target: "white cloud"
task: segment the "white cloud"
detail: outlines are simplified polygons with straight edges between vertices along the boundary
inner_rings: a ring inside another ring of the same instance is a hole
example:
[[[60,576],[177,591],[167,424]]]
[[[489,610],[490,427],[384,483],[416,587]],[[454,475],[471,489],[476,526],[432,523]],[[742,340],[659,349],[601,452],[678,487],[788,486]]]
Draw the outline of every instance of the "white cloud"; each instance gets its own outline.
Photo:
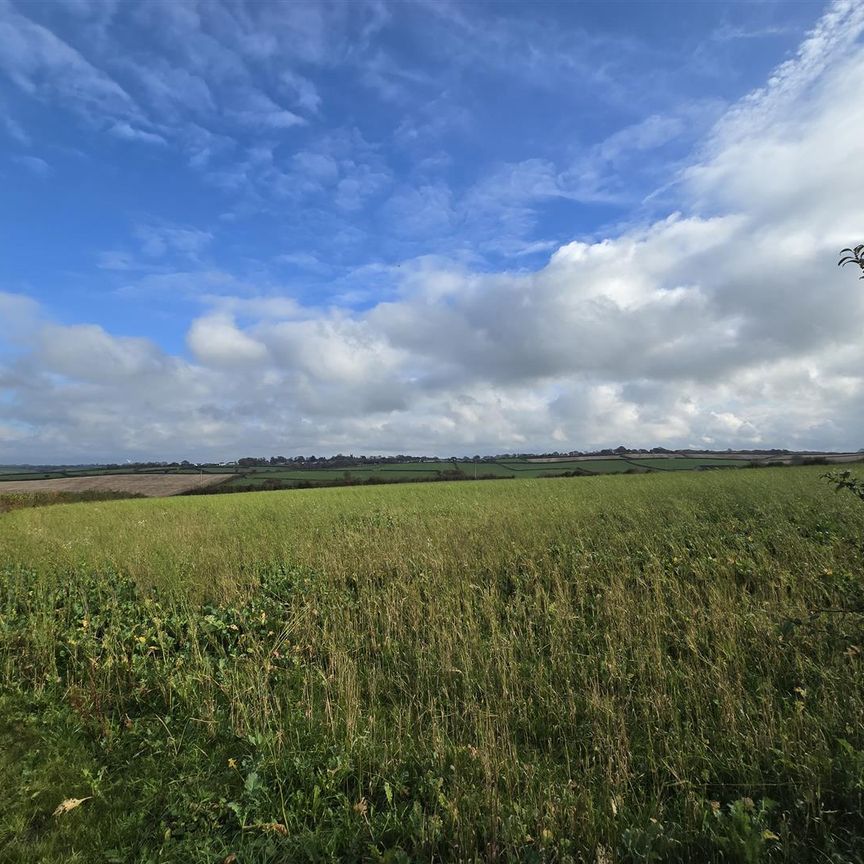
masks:
[[[217,366],[240,367],[261,362],[267,359],[267,350],[265,346],[237,327],[232,317],[226,313],[215,313],[194,321],[191,326],[187,338],[190,349],[202,363]]]
[[[280,80],[293,99],[293,103],[300,109],[316,115],[320,111],[322,100],[314,83],[308,79],[290,70],[286,70],[281,73]]]
[[[136,117],[139,112],[132,98],[113,78],[92,64],[80,53],[49,30],[17,12],[7,0],[0,1],[0,70],[6,73],[16,86],[26,93],[48,100],[59,100],[93,120],[104,115],[116,117]]]
[[[161,57],[155,57],[146,63],[125,61],[127,68],[141,82],[148,102],[157,112],[159,116],[165,119],[171,118],[175,122],[184,120],[190,112],[199,116],[210,115],[217,110],[215,99],[209,86],[203,77],[183,68],[174,66]]]
[[[27,341],[37,324],[40,314],[39,304],[34,300],[23,295],[0,291],[0,347],[3,339],[12,344],[21,340]]]
[[[218,311],[226,313],[231,316],[263,321],[272,320],[288,320],[306,318],[310,316],[310,311],[305,309],[290,297],[276,296],[269,297],[265,296],[242,297],[211,295],[202,295],[198,298]]]
[[[128,123],[124,121],[119,121],[109,128],[109,133],[115,137],[128,141],[138,141],[150,144],[164,145],[168,142],[161,135],[138,128],[133,127]]]
[[[144,375],[162,373],[171,361],[152,343],[144,339],[115,337],[96,325],[61,326],[47,323],[40,331],[37,349],[41,370],[84,383],[124,383]]]
[[[235,101],[243,107],[236,107],[227,111],[227,115],[244,125],[255,129],[272,130],[282,130],[297,126],[303,125],[307,122],[303,117],[281,106],[264,93],[256,90],[244,90]]]
[[[8,109],[0,102],[0,109],[3,113],[2,121],[3,127],[6,132],[13,140],[22,145],[29,145],[31,142],[31,138],[20,124],[12,117],[8,113]]]
[[[155,258],[161,258],[169,254],[175,254],[195,260],[214,239],[211,232],[191,227],[174,225],[163,223],[138,224],[133,232],[141,245],[141,250],[144,255]]]
[[[371,382],[376,380],[380,384],[395,383],[401,375],[401,352],[366,322],[353,320],[337,315],[321,319],[275,323],[260,332],[280,366],[287,370],[304,372],[311,380],[339,385],[345,389],[359,386],[371,390]]]
[[[390,227],[394,234],[413,238],[420,237],[431,239],[451,231],[455,225],[456,215],[454,211],[451,191],[445,183],[435,183],[418,186],[404,186],[397,189],[387,202],[385,211]]]
[[[298,173],[315,181],[325,184],[330,184],[338,178],[339,172],[339,165],[334,158],[324,153],[301,151],[293,155],[292,160],[297,169]]]
[[[325,62],[331,35],[339,42],[345,37],[331,34],[331,24],[346,17],[337,9],[281,5],[276,14],[238,6],[230,10],[220,4],[148,3],[138,7],[74,0],[56,11],[70,13],[72,26],[54,31],[35,20],[31,10],[0,0],[0,76],[8,77],[19,90],[62,111],[74,111],[90,125],[122,140],[177,146],[202,166],[232,145],[234,136],[277,132],[304,125],[307,121],[299,112],[315,115],[322,101],[312,81],[285,65],[302,58],[316,40],[315,62]],[[24,143],[28,135],[11,118],[2,122],[8,133]],[[269,69],[267,93],[261,86],[261,65]],[[133,41],[127,36],[130,24],[142,35]]]

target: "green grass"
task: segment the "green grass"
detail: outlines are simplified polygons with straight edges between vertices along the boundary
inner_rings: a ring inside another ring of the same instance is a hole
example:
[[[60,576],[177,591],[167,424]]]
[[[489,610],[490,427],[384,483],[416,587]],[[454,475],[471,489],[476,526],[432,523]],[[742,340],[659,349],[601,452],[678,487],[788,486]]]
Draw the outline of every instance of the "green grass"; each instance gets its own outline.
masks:
[[[818,609],[863,609],[864,508],[852,495],[836,494],[820,479],[821,468],[801,468],[481,483],[425,484],[77,504],[17,511],[0,516],[0,769],[0,859],[4,862],[218,862],[235,852],[239,862],[362,861],[861,861],[864,854],[864,703],[861,614]],[[69,814],[50,815],[65,798],[89,798]]]
[[[403,463],[361,466],[346,468],[305,468],[259,467],[246,470],[225,484],[229,488],[247,488],[265,485],[274,481],[285,484],[309,484],[316,486],[359,484],[372,480],[380,483],[416,481],[451,478],[454,471],[469,479],[553,477],[571,473],[597,474],[622,473],[634,470],[634,465],[620,459],[599,459],[582,461],[562,460],[541,463],[524,460],[507,460],[492,462],[478,462],[468,461],[429,463]],[[692,467],[699,463],[694,461]]]
[[[628,459],[631,464],[658,470],[691,470],[704,466],[737,467],[744,467],[750,465],[751,461],[739,459],[688,457],[662,458]]]
[[[389,479],[393,481],[423,479],[435,476],[440,471],[446,471],[450,467],[445,465],[426,468],[422,466],[403,465],[398,467],[394,466],[378,466],[324,469],[320,468],[310,469],[270,468],[252,469],[229,481],[227,485],[247,485],[262,484],[270,480],[286,482],[291,481],[306,481],[322,485],[338,483],[350,479],[357,483],[372,477],[383,481]]]

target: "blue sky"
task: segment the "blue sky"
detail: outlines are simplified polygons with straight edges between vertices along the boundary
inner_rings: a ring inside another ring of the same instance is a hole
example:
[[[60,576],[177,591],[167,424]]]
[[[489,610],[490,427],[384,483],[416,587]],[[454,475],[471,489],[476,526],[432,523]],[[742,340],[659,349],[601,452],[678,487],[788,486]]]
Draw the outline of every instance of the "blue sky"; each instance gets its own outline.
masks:
[[[0,461],[172,457],[231,458],[247,451],[462,452],[606,446],[863,446],[856,437],[861,398],[852,360],[836,370],[848,321],[836,308],[859,302],[834,265],[836,248],[862,239],[853,198],[844,212],[840,178],[853,167],[861,109],[847,109],[835,135],[844,88],[861,70],[862,4],[855,2],[352,3],[0,1],[0,316]],[[761,237],[765,254],[793,236],[800,261],[769,270],[750,240]],[[799,304],[816,279],[828,302]],[[814,389],[801,409],[801,380]]]

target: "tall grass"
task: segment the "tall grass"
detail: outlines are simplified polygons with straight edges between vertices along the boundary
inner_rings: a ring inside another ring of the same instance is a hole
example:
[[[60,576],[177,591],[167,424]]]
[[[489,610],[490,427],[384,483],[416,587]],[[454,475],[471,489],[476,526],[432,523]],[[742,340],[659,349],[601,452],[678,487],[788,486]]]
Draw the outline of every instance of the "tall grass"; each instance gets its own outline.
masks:
[[[39,507],[67,503],[118,500],[143,497],[138,494],[95,490],[74,492],[66,491],[46,490],[33,492],[0,493],[0,513],[6,512],[17,509]]]
[[[835,495],[818,479],[819,469],[778,470],[318,490],[195,499],[97,503],[11,513],[0,519],[4,572],[0,585],[0,659],[8,783],[0,798],[0,860],[216,861],[235,853],[240,861],[368,860],[413,861],[861,860],[864,759],[861,615],[861,610],[864,516],[857,500]],[[50,817],[61,798],[93,796],[69,814]]]

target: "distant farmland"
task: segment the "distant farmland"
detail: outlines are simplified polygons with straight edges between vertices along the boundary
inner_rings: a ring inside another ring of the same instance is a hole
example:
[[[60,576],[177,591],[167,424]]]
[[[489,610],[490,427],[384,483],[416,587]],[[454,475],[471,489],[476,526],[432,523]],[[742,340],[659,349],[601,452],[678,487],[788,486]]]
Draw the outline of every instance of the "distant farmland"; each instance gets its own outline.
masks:
[[[32,479],[0,480],[0,495],[12,493],[40,493],[44,492],[77,493],[88,491],[122,493],[151,497],[165,497],[179,494],[224,482],[230,476],[215,474],[168,474],[128,473],[126,474],[103,474],[68,477],[55,477],[51,479]]]
[[[428,481],[437,479],[490,479],[490,478],[555,477],[570,474],[589,475],[689,468],[694,469],[720,464],[741,467],[751,464],[747,458],[714,459],[707,457],[674,459],[650,456],[638,460],[624,457],[533,459],[407,461],[406,462],[365,463],[343,467],[307,467],[296,464],[244,467],[212,464],[189,467],[107,468],[70,467],[56,470],[15,469],[0,473],[0,483],[26,484],[26,488],[36,489],[35,481],[95,478],[111,474],[111,483],[121,482],[122,478],[188,478],[175,484],[178,492],[186,481],[190,487],[224,483],[229,487],[262,486],[268,483],[326,486],[346,483]],[[16,486],[13,491],[23,490],[25,486]],[[166,482],[165,489],[174,488]]]
[[[0,470],[0,493],[52,490],[57,491],[109,491],[157,497],[194,493],[227,492],[448,480],[544,478],[656,472],[730,469],[771,465],[794,465],[817,461],[824,463],[844,463],[861,461],[862,454],[786,454],[768,457],[737,453],[673,454],[655,455],[633,453],[603,456],[498,458],[386,462],[361,462],[337,467],[328,463],[310,466],[304,463],[247,466],[214,464],[135,467],[69,467],[53,469],[19,468]]]

